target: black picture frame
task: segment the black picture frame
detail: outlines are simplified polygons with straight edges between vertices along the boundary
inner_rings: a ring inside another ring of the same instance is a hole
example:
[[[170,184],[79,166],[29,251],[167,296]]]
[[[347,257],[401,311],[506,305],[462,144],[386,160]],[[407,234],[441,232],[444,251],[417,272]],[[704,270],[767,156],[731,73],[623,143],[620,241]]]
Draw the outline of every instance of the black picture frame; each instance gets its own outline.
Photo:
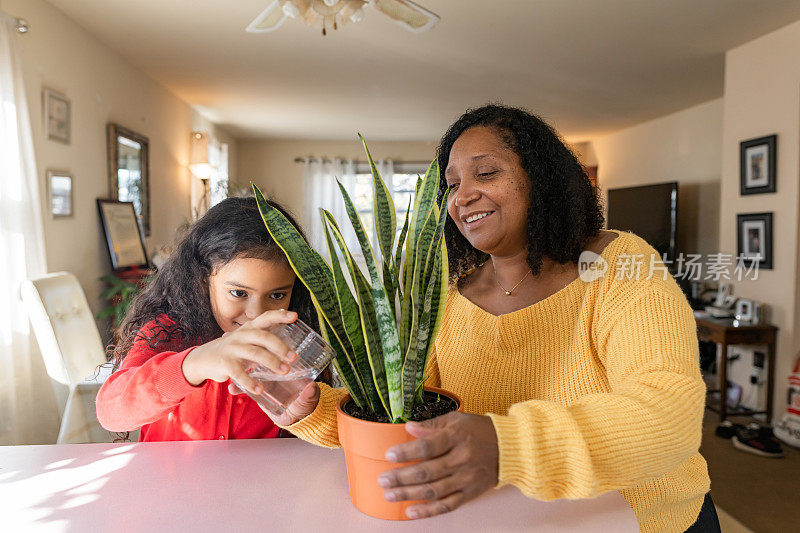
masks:
[[[757,261],[759,269],[771,270],[773,266],[773,212],[763,212],[761,213],[746,213],[737,215],[737,257],[744,257],[745,262]],[[747,257],[757,253],[761,255],[760,259]]]
[[[98,210],[112,269],[116,271],[132,268],[145,268],[149,266],[143,233],[133,202],[123,202],[118,200],[102,199],[97,199]]]
[[[740,142],[740,196],[769,193],[776,193],[776,168],[777,146],[777,134],[748,140]]]

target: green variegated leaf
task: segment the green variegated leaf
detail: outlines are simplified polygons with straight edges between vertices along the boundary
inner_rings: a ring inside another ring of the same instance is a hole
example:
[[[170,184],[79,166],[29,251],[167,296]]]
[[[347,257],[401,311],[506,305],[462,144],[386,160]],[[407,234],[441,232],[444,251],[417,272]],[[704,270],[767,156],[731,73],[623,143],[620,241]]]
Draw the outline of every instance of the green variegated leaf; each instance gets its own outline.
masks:
[[[359,372],[364,378],[362,379],[371,408],[375,412],[380,412],[382,408],[388,413],[388,391],[383,364],[382,349],[377,329],[371,314],[373,309],[371,292],[368,284],[347,247],[338,225],[329,211],[321,209],[328,247],[332,258],[337,256],[330,238],[332,233],[345,260],[358,298],[358,303],[353,299],[352,305],[342,306],[343,319],[350,339],[355,351],[355,361]],[[338,279],[334,270],[334,280]],[[342,274],[341,283],[345,282]],[[377,359],[377,365],[372,364]]]
[[[450,190],[448,189],[444,194],[440,204],[434,208],[438,213],[436,229],[426,256],[424,275],[420,284],[420,291],[424,285],[424,293],[420,293],[423,304],[418,335],[418,357],[416,379],[420,381],[434,339],[438,329],[432,334],[431,326],[435,326],[440,313],[441,279],[442,269],[447,277],[447,264],[442,265],[443,232],[447,216],[446,205]],[[445,250],[443,257],[447,258]]]
[[[355,287],[359,302],[359,316],[361,321],[368,366],[362,373],[365,383],[371,376],[378,399],[375,403],[376,407],[382,406],[388,416],[390,414],[388,385],[385,370],[382,344],[375,311],[371,286],[356,264],[349,250],[346,254],[349,270]],[[332,225],[331,230],[341,249],[347,250],[342,236],[337,226]]]
[[[414,263],[412,257],[413,251],[415,247],[415,241],[417,233],[416,228],[419,220],[424,221],[427,216],[427,212],[420,214],[420,210],[422,202],[422,197],[421,193],[424,181],[422,178],[418,178],[415,188],[415,193],[412,214],[409,224],[409,233],[406,239],[406,260],[404,264],[404,287],[407,289],[408,284],[410,283],[410,278],[413,274],[412,268]],[[406,275],[409,281],[406,281]]]
[[[399,293],[399,298],[402,302],[403,296],[403,291],[400,282],[400,275],[402,252],[405,242],[409,226],[411,209],[412,204],[411,202],[412,198],[409,198],[409,202],[407,207],[405,220],[396,246],[396,250],[393,263],[394,279],[394,285],[396,286]]]
[[[394,284],[394,274],[391,268],[391,260],[388,263],[383,261],[383,276],[384,288],[390,303],[390,308],[392,312],[392,316],[396,319],[396,308],[395,310],[396,292],[397,288]]]
[[[353,226],[364,256],[371,279],[371,288],[375,310],[375,315],[382,345],[384,364],[389,392],[390,415],[393,421],[399,421],[403,411],[403,396],[401,388],[402,356],[400,349],[397,327],[386,290],[380,278],[372,249],[360,219],[349,195],[344,187],[339,182],[339,187],[345,203],[346,210]]]
[[[427,356],[430,337],[431,305],[434,292],[438,292],[438,280],[432,283],[437,257],[442,239],[444,224],[447,218],[446,205],[449,189],[441,200],[441,209],[435,202],[418,236],[416,255],[417,261],[415,266],[411,299],[412,324],[409,343],[405,353],[403,373],[404,381],[403,389],[406,403],[413,403],[409,398],[413,398],[420,376],[418,370],[419,365],[424,367],[424,361]]]
[[[415,295],[411,297],[418,296],[414,301],[418,309],[421,309],[422,301],[422,296],[424,295],[433,265],[437,248],[434,245],[441,213],[439,209],[435,206],[429,213],[417,237],[413,282]]]
[[[379,173],[367,146],[365,139],[359,134],[363,146],[367,155],[373,181],[374,199],[373,203],[374,205],[373,211],[375,222],[375,227],[378,239],[380,249],[384,262],[391,264],[394,240],[396,233],[396,217],[395,208],[391,193]],[[390,175],[390,179],[394,178]]]
[[[344,359],[352,369],[357,382],[352,390],[348,389],[352,396],[354,389],[359,397],[362,405],[366,405],[366,400],[367,388],[365,383],[366,379],[362,374],[358,372],[358,366],[355,359],[355,354],[352,346],[346,333],[346,329],[341,321],[341,310],[334,314],[328,319],[327,315],[323,314],[328,330],[332,333],[330,343],[340,358]],[[330,268],[320,254],[312,249],[312,253],[316,260],[317,264],[325,266],[322,273],[327,282],[327,286],[332,288],[335,293],[333,276]],[[317,303],[312,293],[312,300],[317,308],[322,309]],[[342,362],[342,366],[346,363]]]
[[[359,299],[366,348],[371,373],[380,401],[387,415],[393,418],[391,414],[390,385],[387,375],[385,363],[384,348],[374,302],[372,289],[367,280],[359,270],[356,275],[357,292]]]
[[[436,273],[430,284],[434,286],[431,301],[431,320],[429,330],[429,340],[425,355],[418,363],[417,374],[417,379],[418,383],[425,383],[424,372],[431,354],[434,347],[434,341],[438,334],[441,327],[445,306],[445,298],[448,290],[449,282],[448,257],[446,245],[443,239],[439,246],[436,265],[434,272]]]
[[[394,277],[392,269],[392,255],[396,230],[396,217],[395,208],[392,196],[377,168],[367,146],[365,139],[359,134],[368,159],[373,183],[373,213],[380,252],[383,260],[383,281],[385,290],[389,299],[393,303],[395,299],[395,292]],[[392,316],[395,316],[395,306],[391,305]]]
[[[406,257],[403,270],[403,299],[401,305],[401,321],[400,330],[401,344],[405,353],[409,344],[409,337],[411,333],[412,318],[409,314],[411,310],[411,300],[410,292],[414,276],[414,270],[419,260],[425,262],[425,257],[419,258],[417,252],[418,248],[417,243],[420,233],[430,214],[434,210],[436,205],[435,198],[439,181],[439,172],[438,161],[434,160],[429,167],[423,180],[417,180],[413,211],[406,240]]]
[[[310,247],[299,232],[283,214],[268,203],[257,186],[252,185],[260,213],[269,233],[284,253],[297,276],[308,289],[314,304],[327,324],[332,346],[337,350],[337,356],[343,357],[353,369],[357,368],[353,359],[353,349],[346,335],[346,331],[342,321],[331,269],[320,255]],[[358,380],[358,387],[350,391],[353,396],[365,397],[364,385],[360,380],[360,376],[356,373]]]
[[[440,180],[438,162],[435,158],[428,169],[415,199],[414,215],[421,213],[420,217],[417,217],[415,223],[412,219],[411,230],[414,237],[412,241],[413,246],[415,246],[424,221],[430,211],[436,204],[436,196]]]
[[[412,398],[416,389],[416,375],[419,353],[419,337],[424,303],[423,274],[426,258],[436,231],[437,223],[436,210],[431,208],[418,236],[417,248],[414,255],[417,259],[415,264],[411,283],[407,290],[406,296],[409,300],[408,312],[410,316],[410,328],[408,341],[403,360],[403,382],[402,386],[404,398]],[[409,416],[409,412],[403,416]]]
[[[331,214],[320,207],[320,214],[326,238],[326,243],[332,266],[334,284],[338,298],[342,321],[344,325],[347,337],[353,349],[353,359],[360,375],[364,376],[370,368],[367,359],[367,353],[364,343],[359,307],[346,282],[328,227],[329,219],[335,223]],[[370,410],[376,411],[379,404],[379,399],[375,390],[374,381],[370,379],[362,379],[365,391],[367,403]]]
[[[399,328],[399,337],[401,345],[401,350],[404,355],[406,353],[409,342],[409,338],[411,333],[412,321],[412,313],[410,313],[411,305],[411,291],[408,286],[404,291],[401,303],[401,314]]]
[[[328,327],[327,322],[320,311],[318,307],[314,307],[317,313],[321,336],[333,347],[337,355],[331,363],[334,367],[354,401],[359,407],[364,408],[367,404],[366,397],[361,386],[361,381],[356,370],[352,365],[349,359],[340,355],[343,351],[343,348],[335,336],[328,333]]]
[[[427,291],[427,287],[431,279],[435,261],[439,249],[439,245],[442,239],[445,223],[448,215],[446,210],[447,200],[449,193],[449,187],[445,192],[439,205],[434,204],[434,211],[438,218],[436,228],[429,247],[425,255],[425,267],[422,279],[420,290]]]
[[[409,364],[408,372],[414,374],[413,383],[418,384],[420,379],[419,370],[421,366],[424,370],[425,359],[427,354],[430,330],[431,312],[431,307],[433,294],[438,287],[438,283],[430,283],[425,293],[419,320],[419,326],[417,334],[416,364],[412,371]],[[415,391],[404,389],[404,393],[414,397]],[[413,399],[407,398],[407,402],[413,404]],[[421,390],[417,387],[415,390],[421,394]],[[433,271],[436,272],[436,266]],[[407,371],[404,367],[404,373]]]

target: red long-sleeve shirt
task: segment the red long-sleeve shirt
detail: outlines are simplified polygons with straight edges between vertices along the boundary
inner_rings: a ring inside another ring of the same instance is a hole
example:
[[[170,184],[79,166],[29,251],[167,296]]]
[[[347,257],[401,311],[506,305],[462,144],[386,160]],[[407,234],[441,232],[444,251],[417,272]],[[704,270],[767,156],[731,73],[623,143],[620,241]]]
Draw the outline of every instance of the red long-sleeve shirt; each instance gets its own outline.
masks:
[[[182,370],[183,360],[194,347],[185,348],[186,343],[178,336],[161,342],[153,350],[146,339],[153,337],[165,339],[174,322],[164,315],[145,325],[139,332],[134,343],[118,370],[111,375],[99,390],[96,400],[97,419],[109,431],[124,432],[141,428],[139,441],[154,441],[271,438],[278,437],[279,429],[251,398],[244,394],[233,396],[227,390],[228,382],[220,383],[209,380],[196,387],[187,382]]]

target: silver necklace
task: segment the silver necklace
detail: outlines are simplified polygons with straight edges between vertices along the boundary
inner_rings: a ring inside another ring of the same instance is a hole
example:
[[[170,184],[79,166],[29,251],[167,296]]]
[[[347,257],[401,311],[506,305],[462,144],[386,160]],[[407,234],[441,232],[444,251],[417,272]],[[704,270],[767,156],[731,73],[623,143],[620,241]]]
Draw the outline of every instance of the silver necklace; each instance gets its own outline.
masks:
[[[494,277],[496,282],[504,292],[506,296],[511,296],[516,288],[530,275],[532,271],[531,272],[530,268],[523,278],[515,285],[510,290],[505,288],[498,280],[496,270],[496,268],[493,264],[494,273]]]

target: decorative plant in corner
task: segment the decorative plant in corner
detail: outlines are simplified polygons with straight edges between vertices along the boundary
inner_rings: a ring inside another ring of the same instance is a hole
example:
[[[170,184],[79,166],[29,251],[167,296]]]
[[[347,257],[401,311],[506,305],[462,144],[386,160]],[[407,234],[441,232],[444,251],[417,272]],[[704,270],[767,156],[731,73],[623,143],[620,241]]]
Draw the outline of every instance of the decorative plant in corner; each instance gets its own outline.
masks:
[[[113,275],[107,275],[98,279],[111,285],[100,294],[100,298],[109,301],[111,306],[103,309],[97,313],[96,318],[100,320],[113,316],[114,317],[113,328],[116,329],[121,325],[123,319],[140,288],[138,284],[123,280]]]
[[[396,243],[397,223],[392,197],[376,167],[364,139],[359,135],[367,155],[373,180],[375,225],[382,261],[380,267],[355,207],[346,189],[339,183],[347,213],[360,245],[368,273],[364,275],[347,246],[338,224],[329,211],[320,209],[331,264],[311,248],[287,219],[267,203],[257,185],[253,187],[261,214],[269,232],[283,250],[296,274],[308,288],[318,314],[322,334],[337,352],[333,364],[349,393],[338,405],[339,436],[346,453],[351,496],[354,504],[365,513],[382,518],[404,519],[408,502],[390,503],[385,501],[377,484],[377,475],[397,464],[377,464],[390,445],[411,440],[401,423],[408,420],[429,418],[458,408],[458,401],[435,393],[424,394],[425,368],[441,323],[448,280],[447,252],[442,237],[446,216],[447,192],[438,205],[436,199],[439,183],[438,161],[433,160],[423,180],[418,177],[412,210],[410,205]],[[370,458],[364,472],[354,471],[359,454]],[[380,433],[390,433],[389,441],[383,441]],[[360,451],[353,448],[365,445],[369,450]],[[346,281],[343,261],[351,284]]]

